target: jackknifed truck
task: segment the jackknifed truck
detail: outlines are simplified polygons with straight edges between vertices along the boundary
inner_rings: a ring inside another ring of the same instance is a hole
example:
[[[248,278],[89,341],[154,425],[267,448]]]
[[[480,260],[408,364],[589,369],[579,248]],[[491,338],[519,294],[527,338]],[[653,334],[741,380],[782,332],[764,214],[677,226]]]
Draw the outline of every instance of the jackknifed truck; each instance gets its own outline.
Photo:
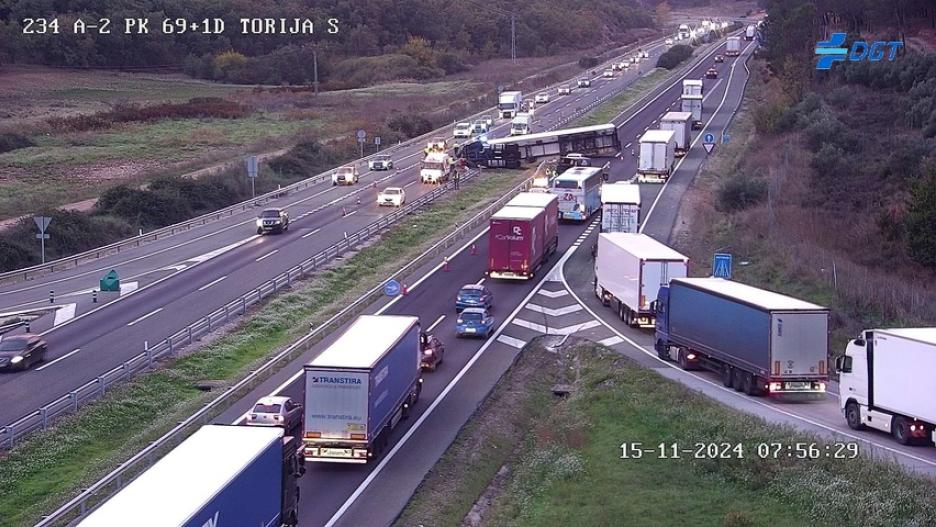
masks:
[[[556,251],[558,244],[558,219],[552,219],[546,208],[514,206],[505,206],[490,218],[488,254],[489,261],[488,274],[491,278],[502,279],[518,279],[523,280],[531,278],[551,254]]]
[[[692,112],[668,112],[661,118],[660,125],[660,130],[673,130],[676,143],[675,146],[675,156],[680,157],[685,156],[691,144]]]
[[[676,143],[675,132],[671,130],[648,130],[640,137],[639,142],[637,177],[637,182],[646,182],[650,181],[663,182],[671,175],[675,162],[675,153]]]
[[[668,285],[660,288],[654,308],[656,315],[655,349],[661,359],[675,361],[684,369],[704,368],[720,374],[724,385],[754,396],[767,394],[792,398],[815,398],[824,394],[828,380],[828,308],[723,278],[674,278]]]
[[[284,435],[284,428],[226,425],[205,425],[79,522],[80,527],[109,527],[131,525],[138,527],[217,527],[229,525],[260,526],[294,526],[298,524],[299,496],[298,480],[304,472],[299,438]]]
[[[421,372],[420,325],[417,316],[361,315],[331,345],[304,367],[305,402],[304,455],[307,461],[363,464],[377,457],[386,448],[391,431],[402,420],[409,416],[420,395],[422,384]]]
[[[610,306],[622,320],[633,327],[653,327],[655,323],[652,305],[661,286],[669,283],[671,279],[686,276],[688,269],[688,258],[669,247],[644,234],[626,233],[599,233],[595,262],[595,293],[603,305]]]
[[[913,444],[930,445],[936,441],[936,383],[933,378],[936,367],[936,327],[925,328],[867,329],[846,345],[845,354],[837,359],[836,366],[839,373],[839,401],[849,428],[858,430],[868,427],[889,433],[901,444]]]

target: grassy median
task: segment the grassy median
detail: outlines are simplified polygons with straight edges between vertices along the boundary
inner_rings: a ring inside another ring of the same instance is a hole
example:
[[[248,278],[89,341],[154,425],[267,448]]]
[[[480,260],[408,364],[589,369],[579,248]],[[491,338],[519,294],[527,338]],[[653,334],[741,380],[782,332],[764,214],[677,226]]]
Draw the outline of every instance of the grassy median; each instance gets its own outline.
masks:
[[[101,477],[192,413],[220,392],[205,393],[194,386],[204,380],[221,381],[222,388],[236,382],[272,354],[308,331],[308,322],[320,323],[414,258],[450,231],[454,223],[465,220],[501,196],[525,177],[520,171],[492,171],[380,236],[380,242],[369,246],[330,270],[316,274],[292,291],[275,297],[228,334],[194,353],[168,363],[163,368],[115,388],[106,397],[62,420],[52,429],[36,434],[0,457],[0,526],[29,525]]]
[[[831,524],[847,526],[936,525],[936,505],[932,500],[936,485],[929,479],[911,476],[893,464],[865,459],[798,459],[783,452],[774,460],[772,448],[758,451],[759,444],[815,444],[823,453],[823,441],[730,409],[598,345],[583,340],[555,354],[547,352],[536,341],[529,345],[421,485],[395,526],[531,526],[554,525],[765,527]],[[660,443],[689,449],[677,459],[661,457],[657,449]],[[650,452],[623,459],[622,443],[639,443]],[[703,450],[696,459],[697,444],[742,445],[740,454],[734,449]],[[556,383],[571,385],[571,394],[561,398],[551,395]],[[711,459],[721,451],[728,459]]]

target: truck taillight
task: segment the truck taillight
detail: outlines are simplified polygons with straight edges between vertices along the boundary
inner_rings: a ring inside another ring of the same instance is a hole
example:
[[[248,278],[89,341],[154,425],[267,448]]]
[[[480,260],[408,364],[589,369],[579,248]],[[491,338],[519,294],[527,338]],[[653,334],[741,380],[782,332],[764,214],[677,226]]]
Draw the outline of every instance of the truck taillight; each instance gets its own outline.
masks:
[[[528,262],[525,260],[524,260],[521,267],[523,270],[527,270],[528,266]]]
[[[365,440],[367,435],[363,434],[352,433],[351,435],[350,433],[350,439],[355,440]]]
[[[305,438],[321,438],[321,432],[310,432],[306,431],[304,435]]]
[[[779,375],[780,373],[780,361],[775,361],[773,370],[774,375]]]
[[[826,374],[826,361],[824,360],[820,360],[819,362],[818,369],[820,374]]]
[[[782,387],[782,384],[778,382],[772,382],[769,384],[769,388],[770,392],[777,392],[781,391]]]
[[[641,307],[647,307],[646,297],[645,295],[641,295],[640,298],[640,303]]]

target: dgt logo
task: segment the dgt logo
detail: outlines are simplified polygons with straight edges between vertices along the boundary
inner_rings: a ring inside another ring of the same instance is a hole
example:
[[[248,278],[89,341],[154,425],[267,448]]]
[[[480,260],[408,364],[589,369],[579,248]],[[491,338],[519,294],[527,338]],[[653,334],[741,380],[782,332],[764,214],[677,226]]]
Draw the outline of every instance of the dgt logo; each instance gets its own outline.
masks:
[[[904,44],[900,41],[875,41],[869,44],[868,42],[857,40],[853,42],[851,49],[841,47],[846,38],[846,33],[833,33],[828,41],[819,41],[814,53],[819,56],[816,68],[820,70],[829,70],[834,62],[847,60],[858,63],[866,58],[872,62],[881,61],[884,57],[884,49],[891,48],[886,60],[893,61],[899,48]]]

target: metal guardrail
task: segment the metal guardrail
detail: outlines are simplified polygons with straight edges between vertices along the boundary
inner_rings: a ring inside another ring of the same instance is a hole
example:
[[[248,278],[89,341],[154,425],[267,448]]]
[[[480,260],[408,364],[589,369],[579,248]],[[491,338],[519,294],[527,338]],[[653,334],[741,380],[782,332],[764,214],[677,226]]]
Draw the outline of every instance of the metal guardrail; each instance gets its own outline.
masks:
[[[34,279],[43,275],[76,267],[84,262],[116,254],[125,249],[132,248],[189,230],[194,227],[221,220],[223,218],[261,206],[271,201],[308,188],[330,178],[334,168],[322,173],[256,197],[179,223],[157,229],[147,233],[49,262],[21,269],[0,273],[0,286]],[[425,140],[430,137],[441,134],[452,125],[447,125],[401,143],[395,146],[404,148]],[[610,51],[624,50],[651,44],[665,37],[660,37],[643,43],[639,40],[633,44],[617,48]],[[494,111],[497,107],[489,107],[463,118],[468,121],[489,112]],[[363,164],[383,151],[352,161],[356,164]],[[570,81],[566,80],[533,91],[551,90]],[[516,84],[521,84],[533,75],[521,80]],[[613,59],[604,64],[609,64]]]
[[[382,283],[364,294],[303,337],[280,352],[234,385],[107,475],[38,523],[35,527],[72,526],[96,506],[117,492],[181,442],[199,427],[207,424],[236,400],[242,397],[282,367],[310,349],[328,335],[353,319],[384,294]],[[529,178],[511,190],[407,264],[388,277],[402,280],[407,274],[432,261],[458,241],[472,233],[518,193],[530,188],[533,180]],[[238,299],[231,314],[241,314],[245,308]],[[450,185],[433,190],[437,197],[452,189]],[[211,322],[207,317],[200,323],[203,333]],[[333,249],[329,248],[306,262],[311,263]],[[141,369],[145,368],[152,356],[143,356]],[[404,217],[415,209],[401,209],[399,217]],[[182,339],[191,339],[184,331],[174,335]],[[361,235],[369,231],[370,226],[354,234]],[[217,324],[224,323],[219,317]],[[168,353],[163,347],[162,355]]]

